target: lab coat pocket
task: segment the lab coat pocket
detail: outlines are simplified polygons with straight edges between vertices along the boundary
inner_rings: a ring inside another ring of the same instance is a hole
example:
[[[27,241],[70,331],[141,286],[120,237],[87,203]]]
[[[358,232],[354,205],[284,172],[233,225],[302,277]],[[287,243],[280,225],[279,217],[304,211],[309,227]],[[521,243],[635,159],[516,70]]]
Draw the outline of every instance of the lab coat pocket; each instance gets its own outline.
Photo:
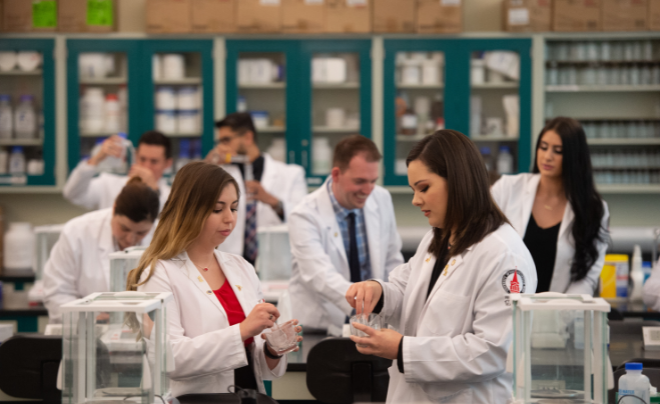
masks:
[[[427,329],[431,335],[440,336],[452,336],[461,333],[462,324],[465,322],[467,317],[472,313],[468,313],[470,297],[457,295],[445,292],[438,291],[432,296],[432,300],[429,303],[425,317],[421,322],[422,326],[420,331]]]

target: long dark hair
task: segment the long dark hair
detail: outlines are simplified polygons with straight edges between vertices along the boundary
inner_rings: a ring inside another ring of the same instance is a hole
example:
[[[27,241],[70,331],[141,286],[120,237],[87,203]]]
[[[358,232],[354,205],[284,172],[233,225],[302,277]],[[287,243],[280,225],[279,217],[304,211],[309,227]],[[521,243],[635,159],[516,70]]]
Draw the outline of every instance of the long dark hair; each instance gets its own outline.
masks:
[[[454,242],[449,251],[449,257],[460,254],[508,221],[492,199],[487,171],[477,148],[464,134],[453,130],[439,130],[416,144],[409,153],[406,161],[407,165],[416,160],[421,161],[432,172],[446,179],[448,198],[444,229],[434,228],[434,239],[429,248],[429,252],[437,256],[448,243],[452,229],[456,229]]]
[[[571,281],[575,282],[584,279],[592,266],[598,258],[598,251],[595,242],[604,240],[608,232],[601,224],[604,213],[602,198],[595,188],[589,150],[583,128],[577,120],[565,117],[557,117],[548,122],[542,130],[537,141],[533,170],[533,173],[539,173],[538,162],[538,151],[542,137],[547,132],[552,130],[558,134],[562,141],[562,179],[567,199],[575,214],[572,230],[572,234],[575,245],[575,252],[571,265]]]

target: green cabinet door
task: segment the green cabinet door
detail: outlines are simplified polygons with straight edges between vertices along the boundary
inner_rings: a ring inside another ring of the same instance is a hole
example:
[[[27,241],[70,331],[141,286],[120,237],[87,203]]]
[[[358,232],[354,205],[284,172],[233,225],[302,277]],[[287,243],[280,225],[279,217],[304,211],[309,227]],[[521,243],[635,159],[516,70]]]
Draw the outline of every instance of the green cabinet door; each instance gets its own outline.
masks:
[[[36,57],[41,59],[37,67],[27,66],[21,68],[18,64],[8,71],[0,71],[0,95],[8,96],[12,114],[9,118],[12,122],[12,131],[0,134],[0,151],[7,153],[10,161],[12,151],[24,155],[27,171],[11,173],[8,160],[6,166],[0,167],[0,187],[33,186],[56,186],[55,169],[56,156],[55,135],[56,126],[55,107],[55,64],[54,55],[55,41],[51,39],[18,39],[4,38],[0,43],[0,52],[37,52]],[[27,117],[28,125],[35,129],[31,134],[17,133],[18,126],[15,117],[17,110],[22,102],[31,103],[35,112],[34,117]]]

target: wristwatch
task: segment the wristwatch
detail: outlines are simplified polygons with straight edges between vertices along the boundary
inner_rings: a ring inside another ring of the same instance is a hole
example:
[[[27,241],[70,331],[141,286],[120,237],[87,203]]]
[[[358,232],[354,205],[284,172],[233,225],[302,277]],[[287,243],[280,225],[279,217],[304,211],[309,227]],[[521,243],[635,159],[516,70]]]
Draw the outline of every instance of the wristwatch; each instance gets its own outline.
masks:
[[[284,356],[282,355],[276,355],[272,354],[269,348],[265,344],[264,349],[265,355],[269,358],[276,360],[280,359]]]

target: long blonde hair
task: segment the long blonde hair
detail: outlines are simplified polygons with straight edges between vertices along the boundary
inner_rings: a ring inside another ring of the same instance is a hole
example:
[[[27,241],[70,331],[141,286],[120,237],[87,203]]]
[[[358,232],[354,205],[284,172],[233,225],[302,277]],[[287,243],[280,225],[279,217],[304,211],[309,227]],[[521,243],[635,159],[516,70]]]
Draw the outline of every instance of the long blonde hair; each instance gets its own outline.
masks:
[[[170,259],[185,251],[188,247],[199,235],[205,223],[215,206],[223,189],[231,183],[236,189],[237,194],[240,198],[238,185],[234,178],[224,170],[218,166],[202,162],[194,162],[186,165],[177,172],[171,192],[162,212],[151,243],[142,256],[137,267],[130,272],[127,278],[126,290],[137,290],[137,287],[147,282],[153,274],[157,261]],[[144,282],[139,283],[143,272],[149,267],[149,273]]]

